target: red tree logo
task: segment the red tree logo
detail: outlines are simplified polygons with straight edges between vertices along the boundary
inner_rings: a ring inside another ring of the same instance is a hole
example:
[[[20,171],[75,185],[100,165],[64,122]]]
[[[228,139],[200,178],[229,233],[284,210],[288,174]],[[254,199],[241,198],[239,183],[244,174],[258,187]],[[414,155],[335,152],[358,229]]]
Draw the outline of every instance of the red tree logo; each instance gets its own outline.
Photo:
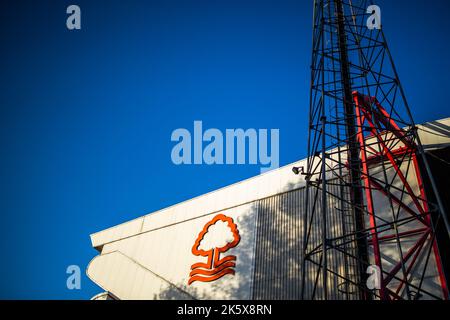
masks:
[[[232,248],[237,246],[240,240],[240,236],[237,227],[232,218],[219,214],[206,224],[198,236],[192,248],[192,253],[197,256],[209,257],[206,263],[194,263],[191,267],[190,277],[188,283],[189,285],[195,281],[210,282],[218,279],[227,274],[235,275],[236,256],[230,255],[220,258],[220,254],[225,252]]]

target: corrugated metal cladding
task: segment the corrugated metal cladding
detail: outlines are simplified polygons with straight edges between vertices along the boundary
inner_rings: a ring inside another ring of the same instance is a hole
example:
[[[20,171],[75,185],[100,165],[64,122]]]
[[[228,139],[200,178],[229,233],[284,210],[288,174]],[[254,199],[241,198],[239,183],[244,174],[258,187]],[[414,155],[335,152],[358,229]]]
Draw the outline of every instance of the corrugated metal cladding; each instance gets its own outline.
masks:
[[[257,208],[257,226],[255,256],[255,263],[253,289],[253,299],[261,300],[268,299],[300,299],[301,280],[302,230],[302,220],[301,213],[303,210],[302,205],[305,194],[305,189],[300,189],[290,192],[278,195],[258,201]]]
[[[306,187],[288,192],[257,201],[257,226],[253,291],[252,295],[255,300],[274,299],[292,300],[301,299],[301,278],[303,235],[303,215],[305,211]],[[349,214],[343,209],[337,207],[337,201],[333,201],[333,197],[328,197],[327,238],[336,238],[348,233],[353,224]],[[306,283],[304,295],[304,299],[321,299],[323,295],[321,272],[317,272],[318,266],[307,260],[306,267]],[[355,261],[351,261],[339,251],[328,249],[328,268],[339,274],[347,274],[352,278],[357,279],[357,269]],[[338,277],[328,273],[328,298],[336,300],[343,299],[359,299],[355,288]],[[321,243],[321,218],[316,215],[313,222],[314,226],[310,231],[310,251]],[[315,188],[311,188],[309,202],[310,210],[315,204],[320,211],[321,203],[321,193]],[[318,263],[322,257],[320,252],[309,259]],[[333,194],[338,194],[338,187],[333,187],[329,192]],[[312,289],[317,281],[316,290]],[[350,250],[355,248],[346,248]]]

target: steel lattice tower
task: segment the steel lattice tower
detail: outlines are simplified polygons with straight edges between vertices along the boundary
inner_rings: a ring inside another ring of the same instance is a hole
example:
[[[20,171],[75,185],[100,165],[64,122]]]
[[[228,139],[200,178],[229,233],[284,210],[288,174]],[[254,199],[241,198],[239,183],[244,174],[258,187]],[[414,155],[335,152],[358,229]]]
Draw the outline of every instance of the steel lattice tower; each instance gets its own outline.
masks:
[[[308,162],[305,174],[307,182],[307,197],[303,227],[302,298],[307,299],[448,299],[448,290],[435,233],[437,227],[442,223],[447,233],[450,229],[419,138],[418,129],[414,123],[382,29],[368,29],[367,21],[373,12],[366,13],[371,1],[355,0],[315,0],[309,121]],[[380,270],[381,286],[370,290],[366,284],[368,278],[367,269],[370,265]],[[437,200],[435,204],[427,200],[423,180],[429,178]]]

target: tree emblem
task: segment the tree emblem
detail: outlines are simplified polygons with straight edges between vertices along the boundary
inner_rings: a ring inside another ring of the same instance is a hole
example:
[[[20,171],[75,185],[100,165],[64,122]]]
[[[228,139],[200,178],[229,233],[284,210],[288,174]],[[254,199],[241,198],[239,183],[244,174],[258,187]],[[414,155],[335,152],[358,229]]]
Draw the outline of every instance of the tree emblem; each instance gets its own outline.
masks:
[[[192,253],[197,256],[202,256],[208,258],[206,263],[200,262],[192,265],[188,285],[196,281],[207,282],[215,281],[227,274],[235,275],[236,256],[230,255],[220,258],[220,254],[225,252],[237,246],[240,240],[240,236],[237,227],[232,218],[219,214],[210,221],[206,223],[202,230],[199,234],[192,248]]]

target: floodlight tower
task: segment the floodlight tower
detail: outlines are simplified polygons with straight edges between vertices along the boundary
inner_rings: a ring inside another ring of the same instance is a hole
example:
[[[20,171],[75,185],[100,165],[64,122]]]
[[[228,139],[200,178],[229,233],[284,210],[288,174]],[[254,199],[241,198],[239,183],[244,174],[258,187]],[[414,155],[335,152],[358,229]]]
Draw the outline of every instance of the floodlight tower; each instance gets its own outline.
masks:
[[[450,228],[419,138],[418,128],[414,123],[380,23],[379,7],[366,0],[315,0],[309,120],[308,161],[305,174],[307,182],[307,196],[303,226],[302,295],[304,299],[379,299],[383,300],[448,299],[448,289],[438,244],[436,240],[436,230],[443,227],[447,235]],[[436,203],[430,202],[424,188],[424,177],[430,179]]]

